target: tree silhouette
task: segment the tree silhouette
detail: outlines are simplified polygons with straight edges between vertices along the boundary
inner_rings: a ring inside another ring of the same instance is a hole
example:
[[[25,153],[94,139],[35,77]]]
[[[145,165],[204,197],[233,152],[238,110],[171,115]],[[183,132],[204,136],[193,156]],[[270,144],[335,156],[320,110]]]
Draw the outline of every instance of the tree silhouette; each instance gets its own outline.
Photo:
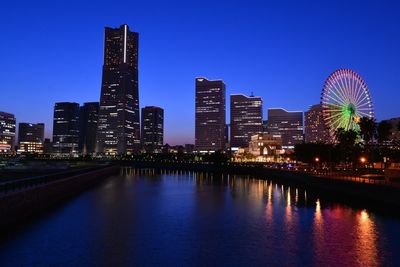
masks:
[[[388,122],[385,119],[378,124],[377,131],[377,138],[379,143],[383,143],[383,142],[388,140],[389,138],[392,127],[392,125]]]
[[[365,144],[369,144],[376,132],[377,126],[375,120],[367,117],[362,117],[359,122],[360,130],[360,134],[365,143]]]
[[[337,156],[336,155],[336,148],[333,144],[315,143],[303,143],[299,144],[295,144],[294,153],[297,160],[306,163],[315,163],[315,159],[318,158],[321,163],[326,162],[331,162],[336,161]]]
[[[355,131],[351,129],[350,130],[346,130],[343,128],[338,128],[335,132],[335,136],[337,143],[338,141],[337,147],[340,152],[342,160],[345,162],[353,162],[353,167],[354,167],[357,156],[359,152],[359,146],[356,147],[356,142],[358,138],[358,132]]]
[[[356,142],[358,135],[359,134],[355,131],[351,129],[346,131],[344,128],[338,128],[335,132],[335,137],[340,147],[341,146],[349,149],[353,148]]]

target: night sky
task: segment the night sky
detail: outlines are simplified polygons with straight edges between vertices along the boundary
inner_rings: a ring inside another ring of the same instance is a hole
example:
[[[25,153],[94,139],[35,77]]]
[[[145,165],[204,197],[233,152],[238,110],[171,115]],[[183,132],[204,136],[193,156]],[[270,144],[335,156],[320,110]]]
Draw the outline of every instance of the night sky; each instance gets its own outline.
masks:
[[[46,136],[51,136],[54,103],[63,101],[80,102],[99,101],[103,58],[104,26],[117,27],[126,22],[132,31],[139,31],[139,83],[140,107],[147,105],[157,105],[165,108],[165,141],[171,144],[194,143],[194,91],[195,77],[202,76],[211,79],[223,79],[227,87],[227,119],[229,119],[229,95],[233,93],[256,94],[264,99],[264,120],[267,108],[282,107],[291,110],[306,110],[310,105],[318,103],[324,80],[337,68],[351,68],[364,78],[370,89],[377,120],[400,116],[400,1],[328,1],[215,1],[6,1],[0,4],[1,39],[0,46],[0,89],[1,93],[0,110],[16,114],[17,122],[44,122],[46,126]]]

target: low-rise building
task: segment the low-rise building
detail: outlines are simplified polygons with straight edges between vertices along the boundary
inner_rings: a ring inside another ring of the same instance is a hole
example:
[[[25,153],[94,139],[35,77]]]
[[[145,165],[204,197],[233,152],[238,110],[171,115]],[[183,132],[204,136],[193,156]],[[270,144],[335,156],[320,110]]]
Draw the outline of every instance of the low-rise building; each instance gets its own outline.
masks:
[[[195,149],[195,148],[194,144],[185,144],[185,152],[189,154],[193,153]]]
[[[276,158],[285,153],[285,151],[282,147],[282,139],[279,135],[275,135],[262,133],[263,134],[257,134],[252,136],[249,145],[249,153],[257,157],[264,157],[267,161],[271,161],[276,160]]]

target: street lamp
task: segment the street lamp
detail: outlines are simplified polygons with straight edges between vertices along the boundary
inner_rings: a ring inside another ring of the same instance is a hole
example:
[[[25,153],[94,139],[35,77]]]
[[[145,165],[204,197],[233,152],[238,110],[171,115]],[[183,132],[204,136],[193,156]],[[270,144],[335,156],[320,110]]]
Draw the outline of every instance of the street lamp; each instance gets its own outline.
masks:
[[[320,160],[319,157],[315,157],[315,168],[318,169],[318,164]]]
[[[367,160],[365,157],[361,157],[360,160],[361,163],[365,168]]]

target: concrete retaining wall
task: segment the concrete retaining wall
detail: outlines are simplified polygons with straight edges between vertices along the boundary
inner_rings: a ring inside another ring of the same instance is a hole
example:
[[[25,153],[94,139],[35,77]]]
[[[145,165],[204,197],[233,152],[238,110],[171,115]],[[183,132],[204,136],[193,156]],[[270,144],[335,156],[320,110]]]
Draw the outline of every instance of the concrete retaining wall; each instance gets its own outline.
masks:
[[[64,200],[83,191],[93,185],[112,175],[118,174],[120,168],[117,166],[108,166],[76,175],[60,180],[52,182],[18,192],[0,197],[0,231],[5,231],[7,226],[11,226],[20,222],[26,218],[36,214],[59,203]]]

